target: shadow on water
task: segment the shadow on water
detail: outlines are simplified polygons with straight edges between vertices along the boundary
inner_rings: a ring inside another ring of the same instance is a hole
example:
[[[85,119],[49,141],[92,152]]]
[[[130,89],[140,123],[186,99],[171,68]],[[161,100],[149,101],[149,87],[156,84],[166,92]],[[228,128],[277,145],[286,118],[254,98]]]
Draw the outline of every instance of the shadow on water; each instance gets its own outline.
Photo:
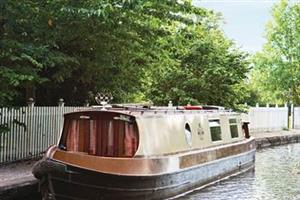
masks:
[[[19,188],[16,190],[11,190],[7,192],[1,196],[0,197],[1,200],[40,200],[42,199],[40,193],[38,192],[38,188],[37,184],[35,185],[28,185],[24,187],[20,188]]]
[[[21,197],[23,198],[19,198],[16,200],[41,200],[42,199],[38,192],[35,192],[27,196]]]
[[[201,199],[218,200],[293,200],[300,199],[300,144],[291,144],[289,145],[281,146],[273,148],[270,148],[258,151],[256,155],[256,160],[255,171],[252,170],[238,176],[230,178],[213,185],[191,193],[179,198],[179,200],[197,200]],[[41,199],[37,192],[34,192],[28,196],[19,199],[32,200],[39,200]]]

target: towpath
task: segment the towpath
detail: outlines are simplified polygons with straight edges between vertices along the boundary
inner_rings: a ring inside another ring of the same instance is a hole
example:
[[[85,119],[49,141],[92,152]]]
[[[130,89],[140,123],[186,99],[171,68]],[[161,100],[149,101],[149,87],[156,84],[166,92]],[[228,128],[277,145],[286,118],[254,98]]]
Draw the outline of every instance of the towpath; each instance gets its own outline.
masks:
[[[0,164],[0,199],[2,200],[13,199],[27,199],[24,197],[30,197],[32,193],[33,194],[37,195],[36,192],[38,188],[37,185],[37,181],[33,175],[32,176],[31,170],[33,166],[36,161],[24,161],[22,162],[14,163],[1,166]]]
[[[295,129],[287,131],[284,130],[280,131],[266,132],[250,133],[250,135],[254,136],[256,139],[256,148],[259,149],[268,147],[281,145],[291,143],[295,143],[300,142],[300,130],[296,130]]]
[[[23,162],[15,163],[7,165],[0,165],[0,200],[19,199],[39,199],[37,191],[38,191],[38,182],[34,177],[31,172],[32,167],[36,161],[27,161]],[[255,137],[257,142],[256,144],[258,149],[273,146],[285,144],[290,143],[300,142],[300,130],[291,130],[287,131],[264,132],[254,133],[250,134]]]
[[[251,136],[253,136],[257,139],[272,137],[280,137],[284,136],[282,137],[293,135],[300,135],[300,130],[293,129],[291,130],[287,130],[289,131],[285,130],[279,131],[265,132],[251,133],[250,132]]]

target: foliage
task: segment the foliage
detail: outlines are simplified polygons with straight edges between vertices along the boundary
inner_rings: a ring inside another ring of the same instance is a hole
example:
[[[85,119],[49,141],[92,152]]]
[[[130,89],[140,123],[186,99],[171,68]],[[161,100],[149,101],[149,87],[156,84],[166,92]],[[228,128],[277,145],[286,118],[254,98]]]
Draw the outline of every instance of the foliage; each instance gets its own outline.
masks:
[[[252,81],[261,96],[262,101],[267,102],[281,103],[290,101],[300,105],[300,28],[300,4],[292,1],[282,0],[276,5],[275,5],[272,11],[273,20],[267,25],[267,41],[262,52],[258,53],[255,57],[253,61],[255,68],[252,77]]]
[[[242,84],[243,80],[248,69],[248,63],[246,59],[247,55],[234,48],[234,44],[229,40],[224,37],[222,32],[215,26],[212,28],[200,27],[188,27],[188,29],[183,29],[181,34],[178,34],[173,38],[174,42],[168,43],[175,46],[185,46],[184,51],[179,48],[169,54],[170,58],[177,62],[159,72],[155,73],[153,85],[150,89],[150,96],[157,104],[166,104],[170,99],[177,105],[190,103],[195,104],[207,104],[222,105],[230,107],[235,107],[242,101],[246,94],[245,89]]]
[[[92,97],[96,92],[113,92],[116,102],[151,100],[158,104],[165,104],[171,99],[175,104],[192,103],[199,103],[235,106],[246,95],[241,82],[245,77],[247,70],[246,55],[235,48],[233,43],[225,37],[219,27],[220,19],[219,15],[201,8],[195,8],[190,0],[178,1],[167,1],[155,0],[151,1],[133,0],[72,1],[55,0],[47,1],[28,0],[21,3],[16,0],[1,2],[2,11],[0,18],[1,51],[0,56],[0,105],[14,104],[19,105],[26,102],[27,97],[35,97],[37,105],[54,105],[59,98],[64,98],[67,103],[75,105],[81,104]]]

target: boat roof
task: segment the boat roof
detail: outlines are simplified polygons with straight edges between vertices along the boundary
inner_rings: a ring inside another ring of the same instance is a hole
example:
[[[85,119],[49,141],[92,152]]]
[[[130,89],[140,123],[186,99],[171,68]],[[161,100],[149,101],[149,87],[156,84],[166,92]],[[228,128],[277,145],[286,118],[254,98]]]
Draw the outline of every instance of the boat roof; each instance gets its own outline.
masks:
[[[64,115],[68,115],[91,112],[95,113],[96,112],[106,112],[122,114],[130,116],[138,117],[147,116],[168,115],[185,114],[200,114],[227,113],[236,113],[231,110],[227,110],[222,107],[214,106],[203,106],[200,108],[196,110],[194,105],[193,109],[187,109],[186,107],[182,106],[171,107],[155,106],[148,107],[134,106],[126,106],[120,107],[122,106],[114,107],[115,106],[105,108],[102,106],[90,106],[92,107],[80,108],[79,108],[72,112],[67,113]]]

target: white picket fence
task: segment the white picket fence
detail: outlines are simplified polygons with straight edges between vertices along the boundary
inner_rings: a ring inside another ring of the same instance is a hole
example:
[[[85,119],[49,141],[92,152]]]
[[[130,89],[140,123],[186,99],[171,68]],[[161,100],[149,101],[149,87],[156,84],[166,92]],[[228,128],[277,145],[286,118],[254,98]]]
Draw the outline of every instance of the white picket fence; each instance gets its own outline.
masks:
[[[288,128],[288,108],[287,106],[283,107],[270,107],[266,106],[268,107],[250,107],[248,115],[250,123],[249,128],[250,128],[250,132],[257,132],[274,131],[278,131],[283,130]]]
[[[300,129],[300,107],[296,107],[294,108],[293,117],[293,128],[296,129]]]
[[[61,133],[64,113],[74,111],[75,109],[81,107],[66,107],[62,106],[56,107],[33,107],[10,108],[0,108],[0,122],[1,126],[0,139],[0,163],[10,162],[39,156],[49,145],[56,144]]]

